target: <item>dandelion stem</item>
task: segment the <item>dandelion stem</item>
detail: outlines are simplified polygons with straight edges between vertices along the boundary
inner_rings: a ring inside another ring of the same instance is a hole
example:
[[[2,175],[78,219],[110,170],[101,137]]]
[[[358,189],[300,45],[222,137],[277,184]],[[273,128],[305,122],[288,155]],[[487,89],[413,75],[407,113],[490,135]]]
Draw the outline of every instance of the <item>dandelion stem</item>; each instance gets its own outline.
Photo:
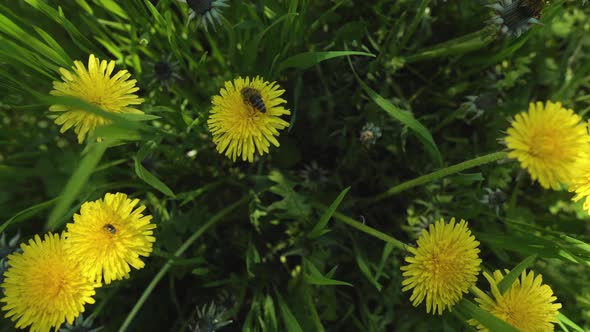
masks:
[[[497,152],[479,157],[447,167],[442,169],[399,184],[376,196],[363,202],[368,205],[375,203],[406,190],[420,185],[428,183],[433,181],[461,171],[503,159],[507,157],[507,152]]]
[[[348,225],[372,236],[379,239],[391,244],[400,249],[406,250],[406,244],[392,237],[373,228],[351,218],[343,214],[336,211],[332,216],[335,219]],[[328,208],[322,205],[318,205],[317,207]]]
[[[251,197],[247,196],[245,197],[222,210],[215,215],[188,238],[178,250],[174,254],[175,257],[179,257],[206,231],[213,226],[224,219],[229,213],[248,201]],[[119,332],[123,332],[126,331],[135,316],[141,308],[151,293],[159,282],[166,274],[172,265],[172,260],[168,260],[166,263],[146,288],[132,309],[119,329]]]

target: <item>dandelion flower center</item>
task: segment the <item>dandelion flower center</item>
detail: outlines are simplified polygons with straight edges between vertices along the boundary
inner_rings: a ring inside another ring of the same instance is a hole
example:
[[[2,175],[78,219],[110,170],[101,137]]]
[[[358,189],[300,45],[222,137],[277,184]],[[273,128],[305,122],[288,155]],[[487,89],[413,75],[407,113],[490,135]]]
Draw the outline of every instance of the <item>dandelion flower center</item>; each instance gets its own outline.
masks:
[[[461,299],[463,295],[476,282],[480,269],[481,260],[478,256],[479,251],[478,247],[479,242],[472,236],[465,220],[461,220],[459,224],[454,223],[456,218],[452,218],[448,224],[442,219],[429,226],[429,230],[423,230],[421,235],[417,241],[417,248],[408,248],[414,256],[410,256],[405,259],[409,264],[401,268],[404,278],[402,291],[413,289],[410,299],[414,306],[418,306],[426,298],[426,311],[441,314],[445,309],[449,309]]]
[[[107,285],[113,280],[118,280],[128,276],[131,266],[138,270],[146,265],[140,258],[149,256],[154,242],[153,230],[156,226],[149,221],[153,217],[141,215],[146,206],[141,206],[134,210],[135,206],[139,203],[139,199],[131,200],[124,193],[109,194],[102,199],[92,202],[86,202],[82,206],[79,214],[74,215],[74,222],[67,225],[66,251],[82,266],[84,273],[94,280],[104,280]]]
[[[285,92],[275,83],[264,82],[259,76],[253,79],[239,77],[232,82],[228,81],[218,95],[214,96],[212,100],[213,107],[210,112],[208,123],[210,131],[218,152],[223,153],[234,161],[239,157],[253,163],[255,151],[260,155],[269,152],[270,143],[278,147],[279,143],[276,138],[279,134],[278,130],[288,127],[289,123],[279,117],[283,115],[289,115],[290,111],[280,105],[287,101],[279,97]],[[255,98],[245,98],[242,91],[250,91],[256,93]]]
[[[477,296],[475,300],[479,303],[480,307],[524,332],[543,331],[554,331],[554,325],[557,321],[558,310],[562,307],[560,303],[553,303],[556,299],[551,288],[547,285],[542,284],[542,275],[535,276],[532,270],[528,274],[523,270],[520,279],[516,280],[508,290],[502,294],[497,286],[504,277],[500,270],[496,270],[492,276],[485,272],[484,275],[490,284],[493,298],[477,289],[476,290]],[[478,330],[483,331],[489,330],[475,320],[470,320],[469,323],[477,326]]]
[[[582,119],[571,110],[563,108],[561,104],[548,101],[545,105],[540,102],[530,104],[528,112],[517,114],[505,139],[507,146],[510,150],[509,157],[518,160],[523,168],[527,169],[533,180],[537,180],[545,188],[559,189],[559,183],[569,183],[572,179],[572,170],[577,157],[584,151],[590,141],[586,125],[581,121]]]
[[[42,241],[38,235],[27,244],[21,244],[22,253],[8,255],[9,268],[5,274],[5,279],[2,285],[5,289],[4,298],[0,301],[6,303],[1,310],[7,311],[6,316],[16,322],[16,328],[24,328],[31,325],[31,331],[48,331],[53,327],[58,327],[65,321],[72,324],[74,320],[84,309],[85,303],[94,303],[95,287],[100,286],[84,276],[80,267],[73,261],[66,257],[64,247],[64,239],[57,234],[47,234]]]
[[[144,113],[128,105],[140,105],[144,100],[133,94],[138,91],[135,80],[128,80],[132,76],[125,70],[120,71],[111,77],[115,66],[115,61],[102,61],[90,54],[87,69],[81,61],[75,61],[71,72],[63,68],[58,69],[61,74],[62,82],[53,82],[54,89],[50,93],[56,96],[68,96],[80,98],[99,107],[105,111],[115,113]],[[111,123],[107,119],[92,113],[62,105],[52,105],[49,110],[55,112],[63,112],[56,118],[55,123],[62,126],[60,132],[64,132],[73,127],[79,143],[83,142],[86,136],[92,134],[96,127]]]

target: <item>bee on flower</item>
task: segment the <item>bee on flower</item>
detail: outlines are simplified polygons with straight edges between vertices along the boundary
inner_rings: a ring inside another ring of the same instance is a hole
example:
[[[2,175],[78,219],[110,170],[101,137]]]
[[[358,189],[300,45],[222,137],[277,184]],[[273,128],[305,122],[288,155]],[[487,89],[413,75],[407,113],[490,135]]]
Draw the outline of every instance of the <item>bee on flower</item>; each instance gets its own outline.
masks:
[[[225,155],[233,161],[240,157],[243,161],[253,162],[255,153],[262,155],[270,152],[269,148],[271,144],[277,147],[280,145],[277,139],[279,131],[289,126],[289,123],[281,118],[282,115],[289,115],[290,111],[283,106],[287,101],[281,98],[285,91],[275,82],[270,83],[257,76],[252,79],[248,77],[244,78],[239,77],[231,81],[225,82],[225,87],[221,89],[219,95],[212,97],[212,106],[207,123],[218,152]]]

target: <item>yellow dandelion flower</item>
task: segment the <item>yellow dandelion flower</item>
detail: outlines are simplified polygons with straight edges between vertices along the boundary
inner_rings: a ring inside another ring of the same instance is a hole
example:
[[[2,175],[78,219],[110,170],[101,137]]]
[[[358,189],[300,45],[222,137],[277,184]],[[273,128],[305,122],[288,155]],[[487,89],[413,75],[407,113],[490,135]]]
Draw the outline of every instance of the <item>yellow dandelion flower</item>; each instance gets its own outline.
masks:
[[[560,303],[553,303],[556,299],[551,288],[547,285],[542,284],[542,277],[539,273],[535,278],[533,271],[527,274],[525,270],[522,273],[520,279],[515,280],[509,289],[502,294],[498,288],[498,285],[504,276],[500,270],[496,270],[491,277],[488,273],[484,273],[485,278],[489,281],[493,298],[476,288],[473,289],[477,296],[475,300],[481,308],[489,312],[512,325],[521,331],[526,332],[537,332],[554,331],[554,325],[557,321],[558,310],[562,307]],[[476,327],[481,331],[489,331],[483,326],[473,319],[468,322]]]
[[[428,230],[423,230],[417,241],[417,247],[407,249],[414,255],[406,257],[405,261],[410,264],[401,267],[404,278],[402,291],[413,290],[410,300],[414,306],[418,306],[426,297],[426,311],[441,314],[446,309],[451,309],[476,282],[480,269],[481,260],[478,255],[478,243],[467,227],[467,222],[462,219],[457,225],[453,217],[449,223],[445,223],[443,219],[438,220],[434,225],[430,225]]]
[[[8,256],[9,269],[4,274],[5,278],[1,287],[5,288],[4,297],[0,301],[6,303],[1,309],[8,312],[4,316],[16,322],[16,328],[25,328],[30,325],[30,331],[48,331],[53,327],[57,328],[66,320],[70,325],[78,315],[83,312],[85,303],[94,303],[95,287],[101,286],[83,276],[81,268],[73,261],[66,258],[64,247],[64,238],[58,234],[45,234],[43,241],[38,234],[26,244],[21,244],[22,253],[14,253]]]
[[[564,108],[560,102],[554,103],[548,100],[545,105],[540,102],[530,104],[528,113],[524,112],[516,115],[505,141],[510,150],[509,157],[516,159],[520,162],[521,167],[526,168],[533,180],[538,180],[542,187],[547,188],[558,189],[560,183],[568,183],[571,179],[571,172],[576,158],[586,147],[590,140],[586,124],[582,120],[573,110]]]
[[[244,79],[240,77],[234,80],[225,82],[225,88],[220,89],[220,94],[213,97],[212,102],[213,106],[208,119],[208,125],[218,152],[223,153],[234,161],[241,156],[242,160],[252,162],[256,151],[261,155],[269,152],[270,143],[277,147],[279,143],[275,137],[279,135],[278,131],[288,127],[289,123],[279,117],[283,115],[289,115],[290,111],[280,105],[287,102],[279,97],[285,92],[274,82],[270,83],[257,76],[251,80],[248,76]]]
[[[59,69],[63,82],[53,81],[54,90],[49,93],[56,96],[68,96],[80,98],[99,107],[105,111],[115,113],[144,113],[139,110],[128,106],[142,104],[143,100],[133,93],[139,90],[135,85],[137,80],[129,80],[131,74],[126,70],[119,71],[111,77],[116,61],[101,61],[92,54],[90,54],[87,69],[81,61],[74,61],[73,73],[63,68]],[[55,123],[62,126],[60,132],[64,132],[73,127],[80,144],[85,140],[86,135],[91,135],[96,127],[110,123],[110,121],[98,115],[62,105],[52,105],[48,110],[63,113],[55,119]]]
[[[107,285],[112,281],[127,278],[131,270],[129,266],[140,269],[146,265],[139,256],[148,257],[151,253],[154,240],[153,230],[157,225],[150,223],[152,215],[141,215],[145,209],[143,205],[134,210],[135,206],[139,203],[139,199],[130,200],[124,193],[107,193],[104,198],[91,202],[86,202],[81,206],[80,213],[74,215],[74,222],[67,224],[66,243],[66,250],[69,255],[80,264],[84,273],[91,278],[98,281],[104,280]]]
[[[577,194],[571,199],[575,202],[585,197],[583,208],[590,213],[590,155],[586,153],[582,153],[576,161],[573,168],[573,174],[570,183],[569,191]]]

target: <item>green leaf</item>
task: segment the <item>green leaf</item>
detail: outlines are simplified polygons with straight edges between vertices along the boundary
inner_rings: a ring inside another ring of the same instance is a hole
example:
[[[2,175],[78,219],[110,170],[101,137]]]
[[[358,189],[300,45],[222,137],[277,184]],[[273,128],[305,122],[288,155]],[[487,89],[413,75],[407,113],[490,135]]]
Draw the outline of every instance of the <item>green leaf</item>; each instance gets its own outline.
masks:
[[[352,286],[352,284],[345,282],[332,279],[325,276],[308,260],[304,256],[303,260],[304,264],[304,280],[309,284],[325,286]]]
[[[348,187],[343,190],[328,208],[320,218],[320,219],[308,235],[308,238],[313,239],[317,238],[324,234],[324,230],[333,214],[337,209],[343,199],[350,189],[350,187]]]
[[[379,291],[381,291],[382,287],[373,275],[365,257],[364,256],[361,252],[357,250],[356,245],[355,246],[355,259],[359,268],[361,272],[374,287]]]
[[[427,152],[436,163],[438,166],[442,166],[443,162],[441,154],[428,129],[421,124],[417,119],[415,119],[411,113],[403,111],[381,96],[362,81],[355,73],[358,82],[372,100],[393,118],[405,125],[415,133]]]
[[[109,146],[111,140],[106,140],[102,142],[93,142],[89,143],[86,155],[82,159],[79,166],[74,172],[68,181],[54,208],[49,216],[47,225],[50,230],[54,230],[62,224],[65,220],[65,214],[68,210],[88,180],[90,176],[98,164],[103,155]]]
[[[279,73],[283,70],[288,68],[307,69],[314,66],[320,62],[334,58],[346,56],[356,55],[363,56],[376,57],[374,54],[365,52],[353,51],[328,51],[326,52],[306,52],[294,55],[282,61],[279,67]]]
[[[476,320],[483,325],[490,331],[515,332],[521,332],[508,323],[498,318],[492,314],[476,305],[467,299],[464,299],[456,305],[454,309],[462,311],[460,312],[467,317],[472,318]]]
[[[97,0],[98,4],[110,12],[124,19],[129,19],[128,15],[127,14],[115,1],[111,0]]]
[[[303,332],[303,331],[299,323],[282,297],[279,293],[275,290],[280,311],[287,332]]]

